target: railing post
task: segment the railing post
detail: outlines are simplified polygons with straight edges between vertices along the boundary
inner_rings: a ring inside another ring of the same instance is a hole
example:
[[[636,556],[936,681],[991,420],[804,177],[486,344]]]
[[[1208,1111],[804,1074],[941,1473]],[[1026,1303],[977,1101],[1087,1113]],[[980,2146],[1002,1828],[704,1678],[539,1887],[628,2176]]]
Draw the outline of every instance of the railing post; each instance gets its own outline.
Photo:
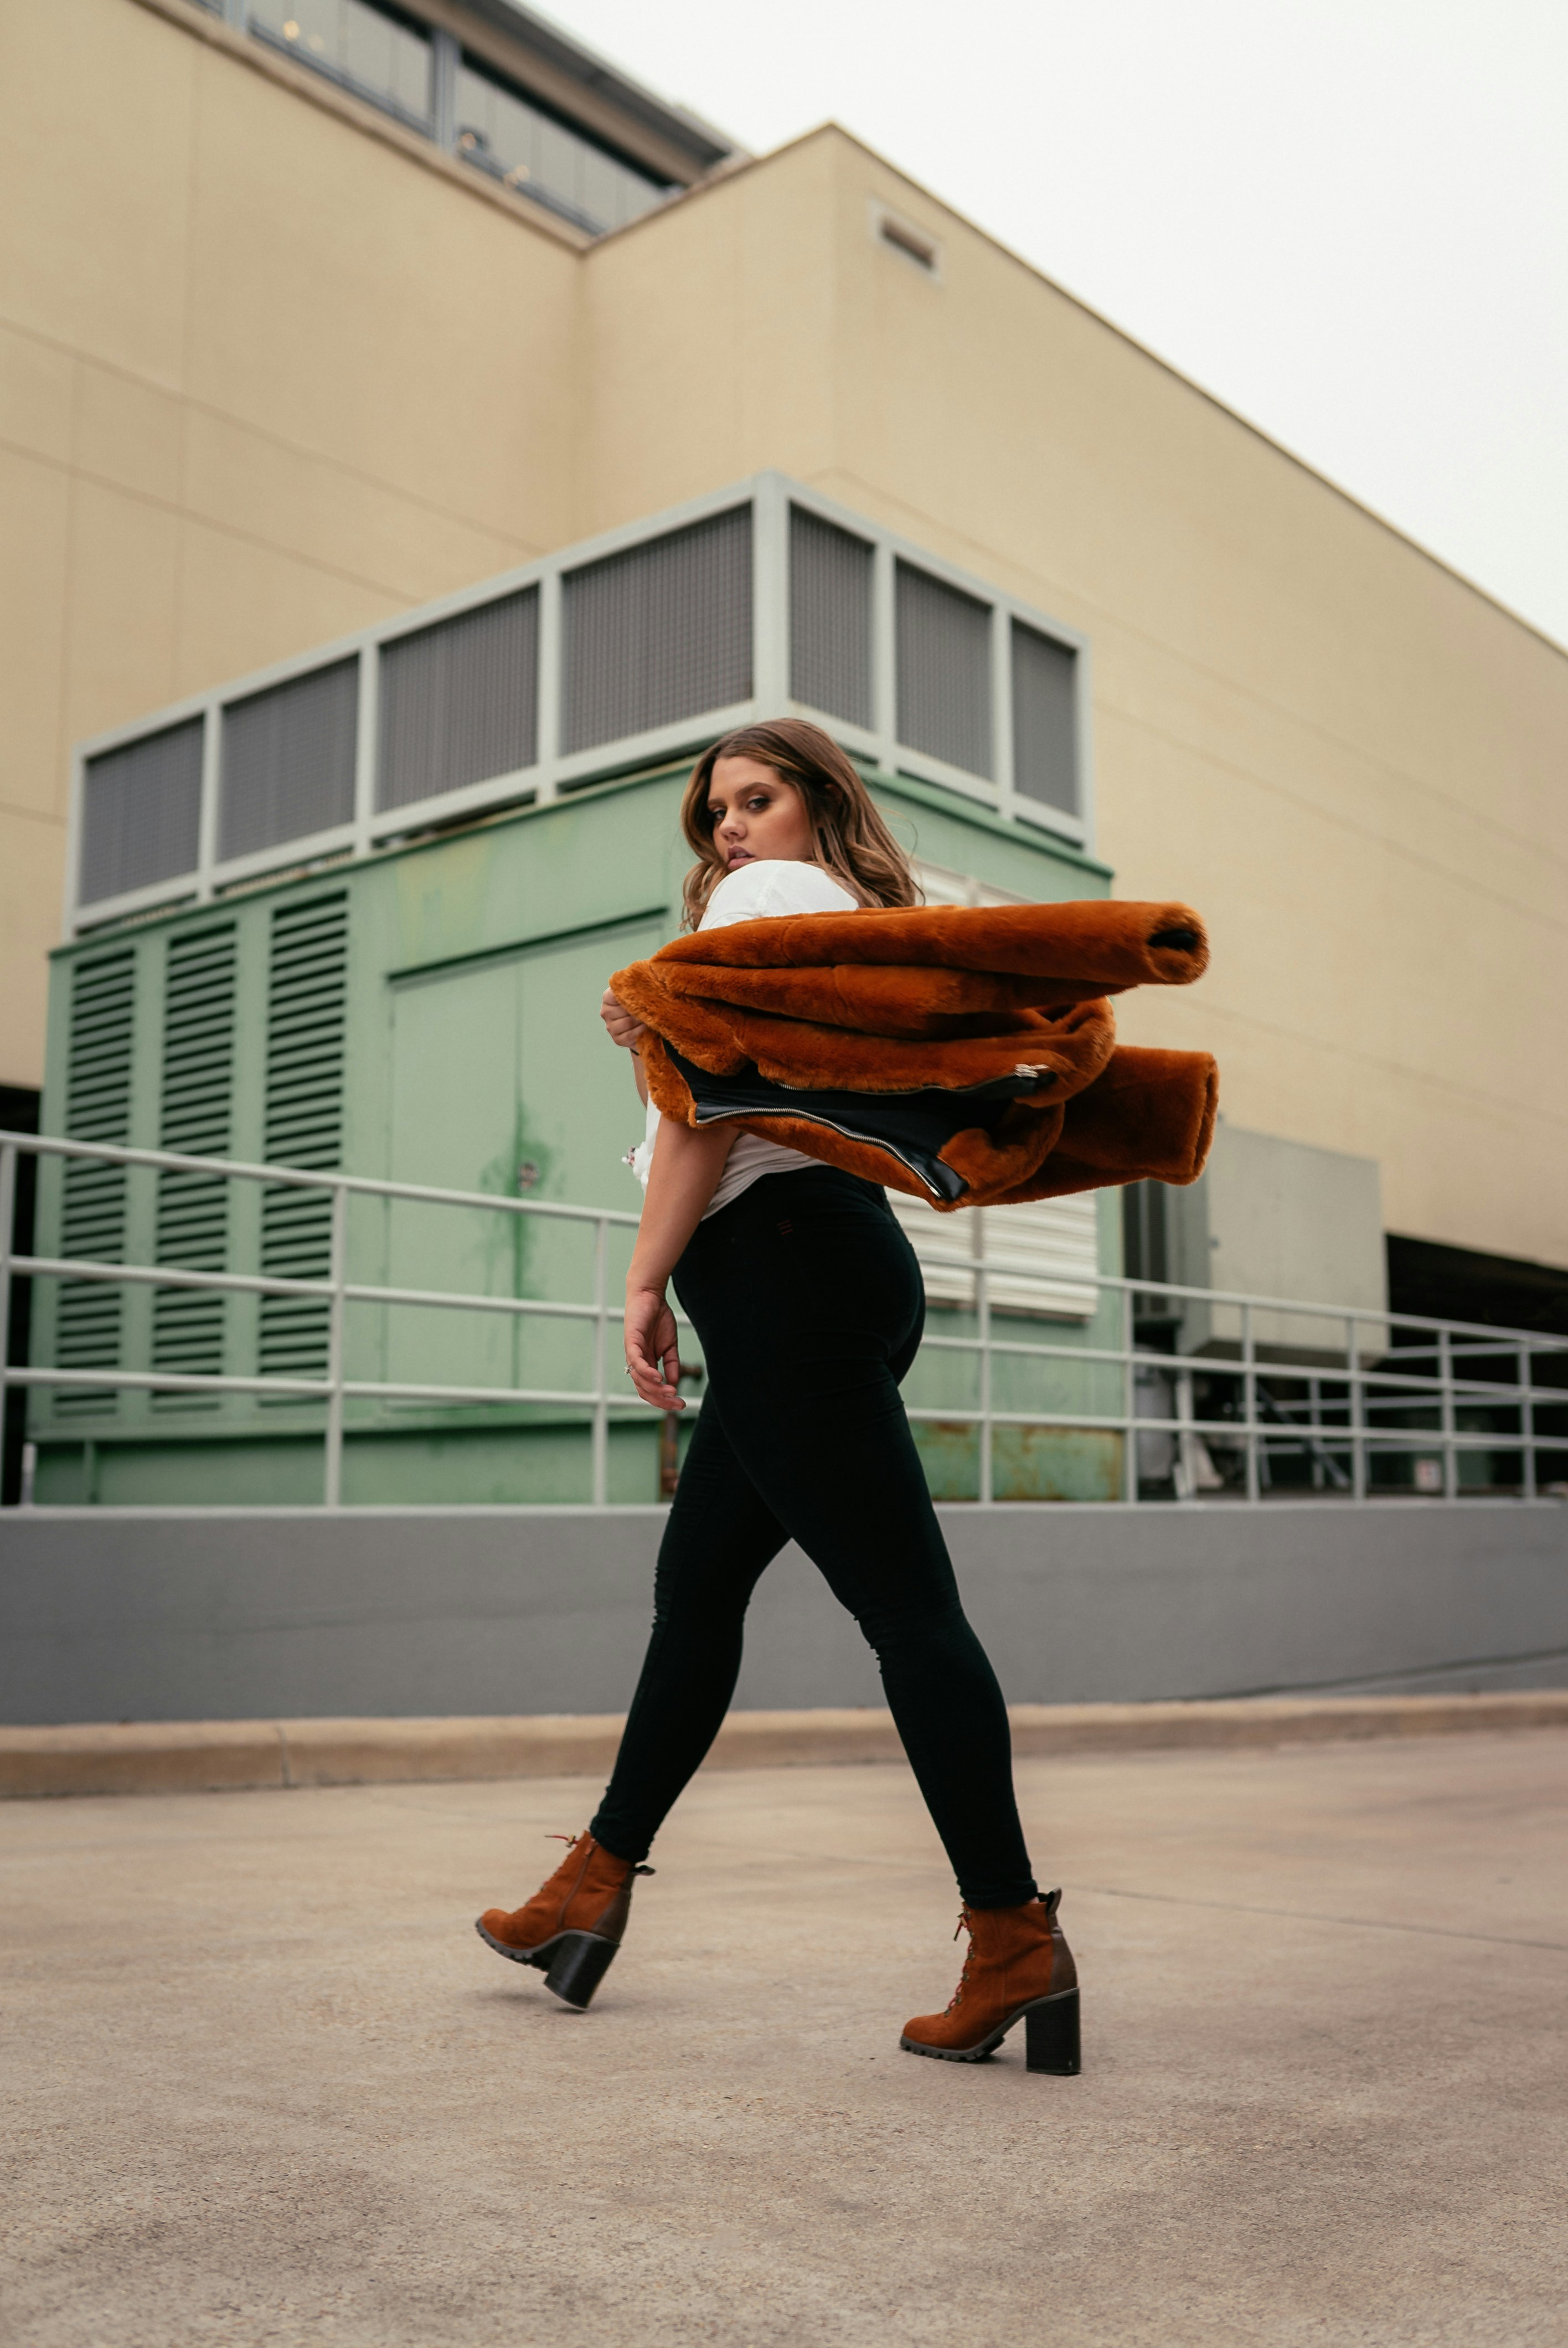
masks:
[[[1348,1389],[1350,1415],[1353,1498],[1362,1502],[1367,1498],[1367,1468],[1363,1374],[1359,1360],[1359,1322],[1352,1315],[1347,1318],[1347,1357],[1349,1378]]]
[[[1442,1453],[1443,1490],[1445,1501],[1453,1502],[1458,1497],[1457,1457],[1455,1445],[1456,1421],[1453,1385],[1453,1370],[1450,1331],[1445,1323],[1439,1331],[1439,1363],[1440,1384],[1440,1421]]]
[[[1125,1420],[1123,1469],[1123,1494],[1126,1504],[1134,1506],[1139,1503],[1138,1438],[1136,1427],[1136,1367],[1134,1357],[1135,1318],[1132,1289],[1127,1286],[1121,1292],[1122,1408]]]
[[[0,1443],[3,1443],[8,1406],[9,1326],[11,1299],[13,1240],[16,1182],[17,1149],[14,1143],[0,1144]]]
[[[992,1366],[989,1273],[983,1257],[976,1263],[976,1289],[980,1353],[980,1407],[979,1478],[979,1498],[980,1506],[990,1506],[993,1498],[992,1414]]]
[[[608,1359],[607,1268],[609,1226],[601,1216],[595,1224],[594,1284],[594,1396],[591,1439],[592,1463],[592,1506],[602,1509],[608,1505],[608,1396],[606,1387]]]
[[[1247,1501],[1255,1503],[1260,1499],[1260,1481],[1258,1455],[1256,1374],[1252,1303],[1248,1302],[1242,1305],[1243,1397],[1245,1451],[1245,1486]]]
[[[1519,1411],[1522,1474],[1522,1497],[1532,1501],[1537,1498],[1535,1444],[1532,1394],[1532,1358],[1528,1347],[1520,1349],[1518,1356],[1518,1373],[1521,1394]]]
[[[329,1305],[328,1376],[329,1384],[325,1438],[323,1502],[328,1509],[341,1507],[344,1406],[348,1191],[342,1182],[333,1184],[329,1277],[333,1287]]]
[[[1198,1488],[1194,1434],[1193,1430],[1194,1403],[1193,1374],[1189,1365],[1176,1368],[1173,1380],[1175,1393],[1177,1426],[1173,1482],[1177,1499],[1184,1502],[1195,1499]]]

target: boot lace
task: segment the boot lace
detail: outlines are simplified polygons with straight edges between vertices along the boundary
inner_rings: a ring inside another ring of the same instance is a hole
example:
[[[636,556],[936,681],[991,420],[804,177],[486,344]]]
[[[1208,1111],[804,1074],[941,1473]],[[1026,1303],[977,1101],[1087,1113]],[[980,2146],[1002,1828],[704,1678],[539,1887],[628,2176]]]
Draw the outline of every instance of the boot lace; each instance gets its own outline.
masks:
[[[960,1910],[953,1939],[957,1941],[961,1931],[969,1929],[970,1935],[957,1988],[945,2011],[948,2014],[955,2013],[962,2003],[976,1953],[974,1938],[967,1910]]]
[[[557,1833],[546,1834],[544,1838],[559,1840],[568,1845],[569,1850],[584,1837]],[[652,1877],[657,1871],[651,1867],[645,1864],[636,1864],[630,1870],[633,1876]]]

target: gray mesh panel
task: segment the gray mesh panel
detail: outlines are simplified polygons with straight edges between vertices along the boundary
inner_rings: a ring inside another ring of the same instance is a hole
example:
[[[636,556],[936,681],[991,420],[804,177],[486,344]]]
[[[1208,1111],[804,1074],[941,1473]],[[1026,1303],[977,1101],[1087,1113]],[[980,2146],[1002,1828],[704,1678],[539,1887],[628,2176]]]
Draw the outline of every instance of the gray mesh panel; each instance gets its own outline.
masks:
[[[537,757],[538,590],[530,588],[384,645],[381,658],[377,808],[395,808],[533,765]]]
[[[78,899],[87,904],[194,870],[198,858],[203,723],[200,717],[91,758],[86,767]]]
[[[989,606],[900,561],[897,567],[897,733],[901,743],[973,774],[989,778],[993,771]]]
[[[563,582],[564,654],[562,747],[569,754],[748,699],[752,692],[752,532],[749,505],[632,548],[567,576]]]
[[[804,510],[792,507],[790,519],[790,691],[794,700],[867,728],[873,724],[872,668],[872,548],[863,541]]]
[[[220,774],[220,858],[246,855],[345,823],[353,817],[358,676],[358,660],[354,657],[231,705],[223,711]]]
[[[1075,651],[1014,620],[1011,630],[1014,782],[1018,792],[1063,811],[1078,814],[1075,685]]]

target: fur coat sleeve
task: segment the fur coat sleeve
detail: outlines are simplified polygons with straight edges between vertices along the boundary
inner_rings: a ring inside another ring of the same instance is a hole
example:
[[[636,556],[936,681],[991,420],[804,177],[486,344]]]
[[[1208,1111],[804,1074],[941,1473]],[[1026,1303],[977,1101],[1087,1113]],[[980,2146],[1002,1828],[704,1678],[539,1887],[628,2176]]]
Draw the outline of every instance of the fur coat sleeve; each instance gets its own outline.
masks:
[[[776,917],[687,935],[613,975],[612,991],[650,1031],[641,1046],[651,1094],[662,1114],[696,1126],[724,1119],[836,1167],[927,1200],[938,1209],[1015,1203],[1147,1179],[1188,1184],[1202,1171],[1214,1129],[1218,1071],[1208,1054],[1118,1047],[1110,996],[1139,984],[1190,984],[1207,966],[1204,925],[1184,905],[1093,901],[994,908],[916,908]]]

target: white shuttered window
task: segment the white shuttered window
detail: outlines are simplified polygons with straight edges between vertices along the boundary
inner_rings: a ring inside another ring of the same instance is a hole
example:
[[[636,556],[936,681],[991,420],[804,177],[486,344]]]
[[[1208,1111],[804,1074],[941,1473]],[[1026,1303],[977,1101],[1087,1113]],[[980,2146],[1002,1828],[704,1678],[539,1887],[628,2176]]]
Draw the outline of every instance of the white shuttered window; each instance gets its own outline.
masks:
[[[975,1309],[976,1277],[966,1266],[933,1258],[983,1260],[989,1274],[988,1285],[991,1309],[1061,1320],[1088,1321],[1096,1309],[1097,1218],[1092,1192],[1012,1207],[996,1207],[940,1215],[920,1200],[889,1189],[888,1198],[920,1261],[928,1303]]]

